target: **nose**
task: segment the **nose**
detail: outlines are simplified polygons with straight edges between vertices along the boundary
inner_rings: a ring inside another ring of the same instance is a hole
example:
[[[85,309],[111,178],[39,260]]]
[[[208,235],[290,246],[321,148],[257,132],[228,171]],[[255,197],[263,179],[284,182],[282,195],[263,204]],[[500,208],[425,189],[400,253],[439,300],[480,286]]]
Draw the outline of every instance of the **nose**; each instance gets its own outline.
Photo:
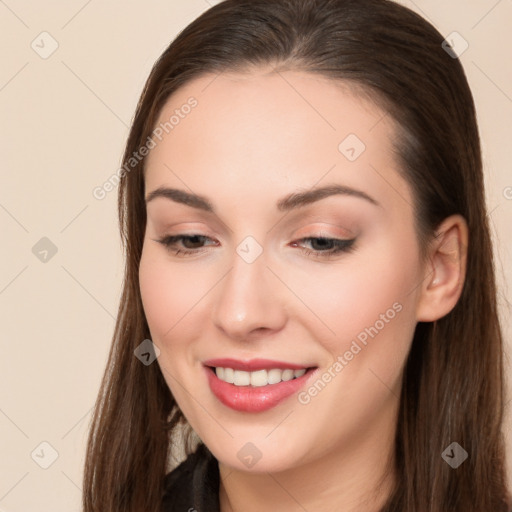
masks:
[[[282,284],[268,267],[264,253],[251,263],[247,263],[238,254],[234,254],[232,267],[216,288],[216,292],[213,302],[212,320],[216,327],[222,331],[225,336],[236,340],[243,341],[266,333],[267,335],[281,330],[286,323],[287,315],[284,302],[285,296]]]

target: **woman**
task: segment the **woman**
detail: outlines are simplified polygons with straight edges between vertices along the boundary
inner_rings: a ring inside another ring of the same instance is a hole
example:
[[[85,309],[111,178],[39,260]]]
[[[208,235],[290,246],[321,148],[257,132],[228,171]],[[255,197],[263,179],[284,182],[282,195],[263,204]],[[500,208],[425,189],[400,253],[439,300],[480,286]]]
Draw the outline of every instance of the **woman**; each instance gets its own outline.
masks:
[[[461,64],[438,31],[412,11],[386,0],[226,0],[204,13],[178,36],[155,64],[139,102],[125,151],[119,194],[119,213],[127,260],[124,286],[112,348],[90,433],[84,479],[84,511],[174,511],[333,510],[379,512],[509,511],[512,505],[506,487],[502,421],[504,406],[502,338],[497,313],[493,258],[485,207],[480,146],[473,100]],[[184,426],[188,459],[169,473],[168,462],[178,451]],[[199,441],[194,453],[192,431]]]

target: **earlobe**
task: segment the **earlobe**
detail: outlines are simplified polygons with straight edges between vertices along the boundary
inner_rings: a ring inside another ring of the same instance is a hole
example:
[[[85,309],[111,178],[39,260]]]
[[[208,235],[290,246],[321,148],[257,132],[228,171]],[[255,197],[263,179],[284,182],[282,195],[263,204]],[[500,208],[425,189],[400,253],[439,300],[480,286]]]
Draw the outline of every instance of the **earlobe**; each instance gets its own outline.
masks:
[[[468,228],[465,219],[460,215],[452,215],[444,220],[436,231],[436,235],[431,243],[423,274],[423,282],[417,306],[417,321],[431,322],[439,319],[448,314],[455,306],[462,292],[466,271],[468,239]]]

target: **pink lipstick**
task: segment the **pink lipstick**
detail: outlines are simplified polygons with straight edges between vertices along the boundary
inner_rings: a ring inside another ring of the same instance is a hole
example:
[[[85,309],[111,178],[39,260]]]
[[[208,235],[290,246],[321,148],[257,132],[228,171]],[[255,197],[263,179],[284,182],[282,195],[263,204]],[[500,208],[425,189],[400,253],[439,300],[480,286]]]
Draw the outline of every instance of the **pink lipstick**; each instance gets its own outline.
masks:
[[[270,409],[301,389],[313,374],[316,367],[264,359],[255,359],[248,361],[244,361],[227,358],[203,361],[209,385],[212,392],[220,402],[234,410],[242,412],[262,412]]]

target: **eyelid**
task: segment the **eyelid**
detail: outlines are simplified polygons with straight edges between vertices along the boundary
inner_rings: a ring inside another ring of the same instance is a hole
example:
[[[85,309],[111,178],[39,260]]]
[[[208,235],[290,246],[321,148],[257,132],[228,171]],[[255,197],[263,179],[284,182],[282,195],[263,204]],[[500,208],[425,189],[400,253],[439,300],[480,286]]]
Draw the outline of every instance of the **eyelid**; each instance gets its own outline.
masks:
[[[320,261],[328,261],[331,259],[335,259],[353,251],[356,240],[356,238],[347,239],[313,234],[307,237],[295,238],[291,245],[298,248],[302,254]],[[163,245],[168,252],[172,252],[174,256],[180,258],[198,256],[205,253],[211,252],[204,247],[194,248],[191,249],[187,248],[176,248],[176,244],[185,239],[196,238],[205,239],[216,242],[209,236],[197,233],[180,233],[175,235],[167,235],[162,238],[153,240]],[[312,241],[313,240],[322,240],[332,243],[334,246],[326,250],[310,249],[302,247],[303,243]]]
[[[308,228],[301,229],[298,233],[291,236],[291,238],[326,238],[351,239],[356,238],[357,234],[352,230],[340,226],[335,224],[330,224],[335,228],[337,232],[327,231],[325,224],[316,228],[314,227],[308,226]]]

